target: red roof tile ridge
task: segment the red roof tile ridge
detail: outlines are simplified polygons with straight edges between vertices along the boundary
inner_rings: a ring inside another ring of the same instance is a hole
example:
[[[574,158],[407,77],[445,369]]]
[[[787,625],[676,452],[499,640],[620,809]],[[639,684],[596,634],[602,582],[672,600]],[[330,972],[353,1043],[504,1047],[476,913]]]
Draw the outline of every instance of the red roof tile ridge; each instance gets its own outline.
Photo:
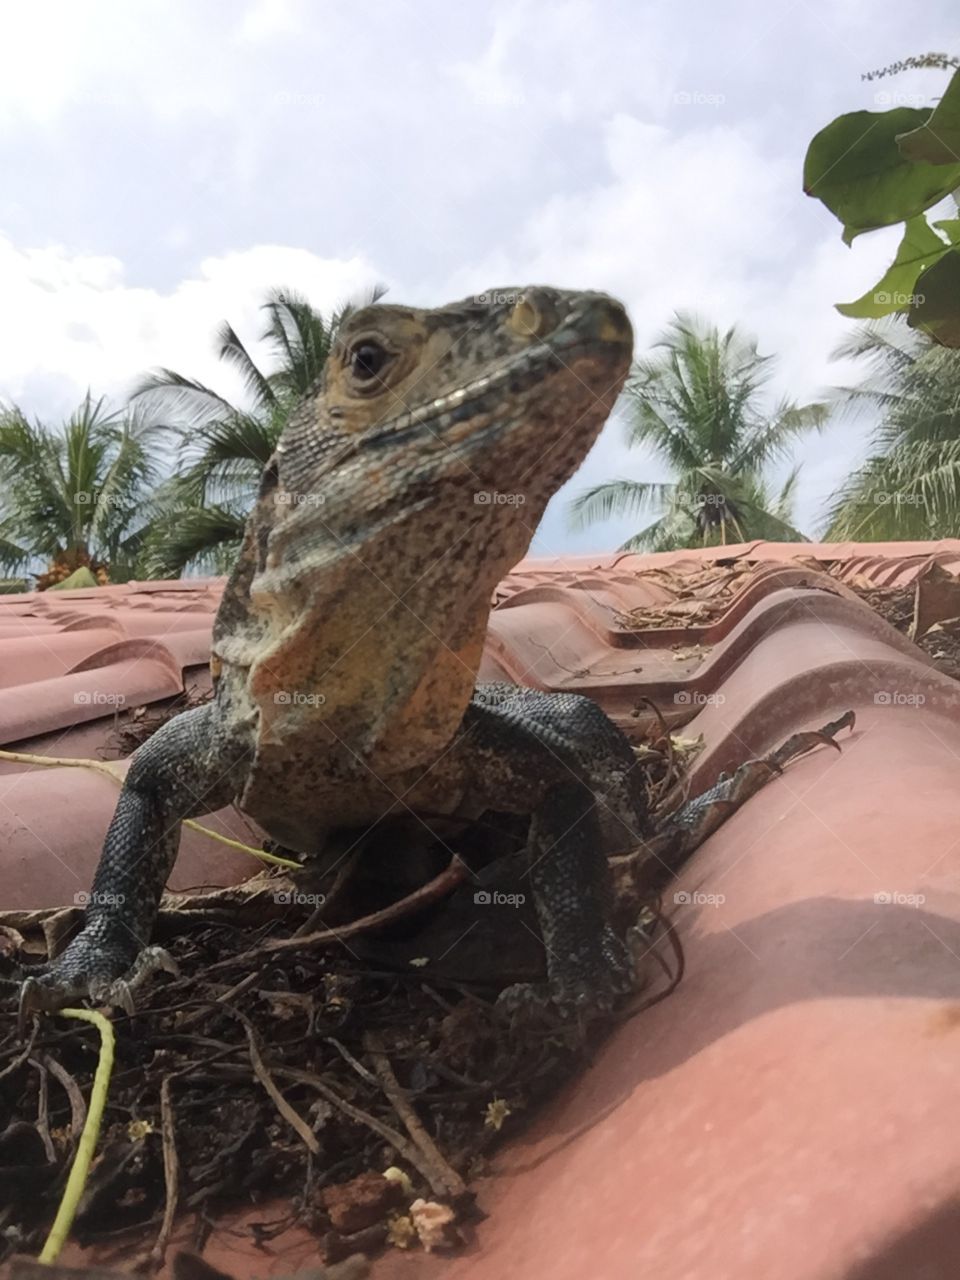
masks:
[[[553,660],[550,646],[539,646],[536,665],[525,664],[523,654],[510,644],[513,637],[498,635],[490,651],[506,677],[541,688],[581,693],[594,699],[622,726],[637,725],[637,700],[640,695],[659,705],[669,724],[685,723],[697,707],[716,695],[729,677],[771,632],[810,622],[825,630],[825,636],[840,629],[859,636],[857,643],[873,648],[886,657],[893,655],[934,671],[934,662],[852,593],[780,586],[750,602],[747,611],[736,618],[732,626],[704,656],[694,672],[671,674],[663,667],[663,674],[640,681],[624,678],[632,673],[613,670],[592,671],[587,666],[569,670]],[[821,647],[816,642],[809,652],[815,656]]]
[[[106,603],[126,593],[128,584],[107,584],[103,585],[29,592],[13,598],[27,599],[40,606],[57,607],[79,601],[92,600]]]
[[[702,846],[665,902],[688,955],[688,976],[673,997],[620,1027],[582,1078],[496,1158],[504,1177],[481,1188],[490,1221],[480,1227],[479,1247],[453,1259],[422,1260],[429,1273],[483,1279],[508,1275],[624,1278],[660,1270],[667,1280],[710,1280],[717,1276],[811,1280],[854,1273],[856,1258],[874,1275],[907,1275],[928,1264],[929,1244],[891,1262],[886,1237],[950,1202],[956,1179],[955,1145],[936,1119],[949,1109],[957,1018],[956,759],[960,745],[960,686],[840,582],[810,566],[813,560],[879,581],[942,559],[960,565],[960,541],[943,544],[856,545],[836,557],[816,544],[747,544],[749,554],[671,557],[580,557],[580,564],[530,561],[512,575],[514,597],[492,615],[492,644],[542,686],[590,693],[622,722],[633,722],[639,696],[654,695],[671,725],[705,741],[686,782],[692,792],[801,730],[856,709],[856,730],[842,736],[843,755],[822,747],[772,782]],[[86,887],[116,797],[111,785],[84,770],[52,769],[18,774],[0,805],[0,830],[14,850],[13,892],[50,893],[51,861]],[[95,704],[69,705],[77,690],[118,689],[165,688],[169,667],[152,664],[163,643],[145,639],[113,645],[38,692],[17,688],[18,707],[52,730],[59,714],[97,716]],[[670,573],[698,599],[713,600],[723,612],[681,636],[706,652],[678,662],[667,646],[676,629],[642,625],[642,602],[670,599]],[[565,1233],[571,1186],[587,1187],[588,1233]],[[262,1274],[264,1257],[252,1247],[246,1262],[216,1261],[233,1275]],[[641,602],[635,629],[611,629],[620,602]],[[885,889],[927,893],[927,911],[891,902]],[[953,1236],[946,1230],[934,1265],[953,1276]],[[891,1178],[882,1160],[892,1142],[911,1177]],[[375,1272],[397,1276],[409,1260],[388,1255]],[[727,557],[740,564],[742,579],[714,563]],[[303,1264],[316,1256],[316,1240],[308,1239]],[[870,1183],[854,1206],[847,1191]],[[645,1178],[658,1192],[637,1197]],[[924,1088],[898,1088],[916,1077]],[[116,599],[128,608],[137,591]]]
[[[95,613],[75,613],[63,620],[59,630],[64,634],[78,631],[93,630],[107,630],[122,638],[127,637],[128,633],[121,620],[107,611]]]
[[[686,691],[687,704],[702,708],[683,730],[686,736],[704,735],[707,748],[690,769],[689,783],[692,792],[713,784],[721,771],[735,769],[749,754],[762,755],[777,745],[792,724],[812,726],[861,705],[942,717],[955,723],[960,715],[960,684],[942,671],[922,652],[865,606],[855,608],[843,599],[822,597],[809,600],[804,608],[783,610],[774,625],[755,635],[738,662],[731,651],[721,669],[699,676]]]
[[[643,626],[643,605],[631,605],[625,601],[620,609],[592,596],[590,591],[601,590],[616,595],[614,584],[601,580],[579,579],[563,585],[553,585],[549,582],[520,588],[497,604],[496,613],[545,602],[560,604],[579,616],[587,627],[612,648],[643,648],[652,636],[660,647],[675,643],[694,644],[717,644],[760,599],[780,589],[817,590],[859,601],[857,595],[842,583],[818,570],[796,565],[774,563],[760,566],[732,591],[722,612],[707,623],[679,622],[674,627],[654,621]],[[629,624],[631,613],[639,614],[636,627]]]
[[[150,579],[140,580],[132,579],[125,585],[130,591],[143,592],[172,592],[207,591],[211,589],[222,590],[227,580],[227,575],[213,575],[200,577],[185,577],[177,579]]]
[[[114,646],[114,662],[90,661],[65,674],[0,690],[0,741],[8,743],[21,742],[39,735],[58,731],[96,720],[111,719],[118,710],[135,707],[175,696],[183,691],[182,673],[158,645],[152,653],[142,652],[134,656],[121,646]]]
[[[73,666],[67,674],[71,675],[110,666],[131,659],[139,661],[145,659],[155,661],[167,667],[179,686],[182,687],[182,668],[168,646],[160,641],[144,638],[130,638],[105,646]]]
[[[934,661],[861,600],[846,594],[786,587],[767,594],[753,605],[749,611],[713,649],[702,667],[697,671],[694,683],[700,686],[710,681],[717,686],[724,670],[731,670],[743,661],[764,637],[777,629],[795,622],[815,622],[832,626],[842,625],[884,645],[908,660],[935,671]]]
[[[120,789],[118,783],[77,760],[76,764],[37,765],[4,763],[0,778],[0,844],[8,869],[17,868],[7,883],[4,905],[26,908],[63,904],[91,883],[105,833],[114,812]],[[199,819],[200,828],[184,828],[180,854],[172,876],[172,888],[182,890],[199,885],[236,884],[254,872],[257,864],[247,855],[216,840],[216,832],[256,848],[261,838],[254,825],[231,806]],[[121,780],[130,765],[129,758],[103,761]],[[70,753],[55,753],[61,759]]]
[[[0,609],[20,610],[24,608],[46,611],[59,609],[88,601],[109,608],[135,595],[186,595],[219,597],[226,582],[226,575],[199,578],[132,580],[128,582],[62,590],[30,591],[0,596]]]
[[[761,560],[788,561],[803,558],[834,562],[875,555],[885,560],[899,560],[911,556],[934,556],[960,559],[960,538],[947,538],[933,541],[867,542],[771,542],[762,540],[711,547],[687,548],[664,552],[646,552],[620,551],[589,554],[581,553],[548,557],[529,557],[519,562],[505,581],[515,574],[579,572],[591,570],[607,573],[613,570],[625,568],[638,572],[660,565],[699,564],[721,560]]]

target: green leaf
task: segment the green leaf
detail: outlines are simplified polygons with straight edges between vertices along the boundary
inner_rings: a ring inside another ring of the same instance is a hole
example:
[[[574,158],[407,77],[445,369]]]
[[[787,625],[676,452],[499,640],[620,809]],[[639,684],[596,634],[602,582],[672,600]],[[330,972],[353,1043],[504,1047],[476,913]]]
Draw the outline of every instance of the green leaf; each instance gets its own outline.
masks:
[[[934,228],[943,233],[952,246],[960,246],[960,218],[937,221],[933,224]]]
[[[916,296],[915,283],[921,272],[950,250],[950,246],[943,241],[929,225],[922,214],[907,221],[904,236],[894,260],[882,279],[856,301],[846,304],[837,304],[836,309],[845,316],[862,319],[875,319],[894,312],[906,312],[913,304]]]
[[[940,345],[956,349],[960,347],[960,250],[952,249],[919,276],[914,287],[917,298],[908,315],[908,325],[924,330]]]
[[[898,136],[897,143],[901,154],[913,163],[924,162],[934,165],[955,165],[960,162],[960,71],[956,71],[953,76],[943,96],[925,124]]]
[[[51,585],[47,590],[67,590],[79,588],[97,588],[99,584],[89,568],[82,566],[60,582]]]
[[[928,111],[905,107],[879,113],[863,111],[841,115],[812,139],[804,163],[804,192],[821,200],[845,226],[844,239],[848,244],[862,232],[904,221],[930,207],[960,185],[960,163],[949,165],[913,163],[900,153],[896,137],[927,122]]]

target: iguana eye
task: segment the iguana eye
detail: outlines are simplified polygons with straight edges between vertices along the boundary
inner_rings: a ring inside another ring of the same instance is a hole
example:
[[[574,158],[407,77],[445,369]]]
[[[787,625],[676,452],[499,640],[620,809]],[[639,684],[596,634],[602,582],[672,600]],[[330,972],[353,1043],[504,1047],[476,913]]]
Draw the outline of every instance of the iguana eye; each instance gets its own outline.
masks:
[[[389,358],[389,353],[379,344],[369,340],[361,343],[352,349],[350,356],[350,365],[353,376],[359,381],[368,381],[378,376]]]

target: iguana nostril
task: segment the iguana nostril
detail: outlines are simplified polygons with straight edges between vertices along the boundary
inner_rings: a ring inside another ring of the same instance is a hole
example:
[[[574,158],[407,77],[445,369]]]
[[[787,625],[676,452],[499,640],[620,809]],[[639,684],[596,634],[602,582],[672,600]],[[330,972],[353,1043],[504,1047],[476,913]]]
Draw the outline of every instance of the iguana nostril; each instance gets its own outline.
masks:
[[[521,337],[542,338],[556,327],[557,319],[555,309],[545,297],[530,292],[523,295],[515,304],[508,318],[508,326]]]

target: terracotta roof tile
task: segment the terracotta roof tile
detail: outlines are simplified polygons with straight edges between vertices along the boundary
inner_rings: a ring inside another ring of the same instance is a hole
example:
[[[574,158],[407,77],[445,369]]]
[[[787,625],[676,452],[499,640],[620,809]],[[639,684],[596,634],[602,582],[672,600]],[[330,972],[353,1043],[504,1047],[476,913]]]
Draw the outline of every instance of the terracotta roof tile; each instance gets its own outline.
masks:
[[[117,711],[167,702],[189,685],[209,689],[208,660],[212,622],[222,589],[222,579],[203,579],[0,597],[0,747],[66,758],[98,758],[110,740]],[[116,800],[116,785],[83,768],[37,768],[0,761],[0,848],[18,873],[7,882],[6,907],[44,906],[70,900],[78,887],[89,883]],[[173,883],[176,888],[198,883],[227,884],[249,873],[250,859],[194,832],[188,832]],[[203,821],[246,843],[260,843],[254,827],[230,809]]]
[[[524,1277],[685,1280],[804,1280],[954,1277],[960,1225],[952,1212],[960,1165],[951,1126],[960,1021],[960,686],[860,600],[851,587],[911,584],[931,562],[960,575],[960,540],[926,544],[754,544],[656,556],[617,555],[523,562],[500,586],[484,659],[483,674],[593,694],[625,726],[642,727],[648,697],[688,736],[703,735],[705,748],[692,767],[692,786],[708,786],[720,772],[852,707],[858,721],[839,755],[824,749],[798,762],[746,804],[699,851],[667,898],[687,954],[688,973],[672,997],[629,1022],[594,1053],[594,1064],[495,1159],[494,1177],[481,1184],[478,1246],[456,1259],[415,1259],[416,1276],[466,1280]],[[75,697],[81,691],[160,701],[197,676],[220,586],[218,582],[130,584],[107,592],[0,598],[0,734],[7,744],[54,755],[91,755],[107,738],[113,719]],[[87,885],[116,796],[112,781],[81,769],[36,769],[0,763],[0,841],[18,873],[6,879],[9,905],[63,900]],[[315,1242],[294,1231],[256,1251],[220,1233],[206,1255],[235,1274],[285,1273],[315,1258]],[[225,865],[222,848],[190,833],[177,884],[239,874],[247,863]],[[393,1255],[374,1267],[380,1278],[408,1276],[413,1260]]]

